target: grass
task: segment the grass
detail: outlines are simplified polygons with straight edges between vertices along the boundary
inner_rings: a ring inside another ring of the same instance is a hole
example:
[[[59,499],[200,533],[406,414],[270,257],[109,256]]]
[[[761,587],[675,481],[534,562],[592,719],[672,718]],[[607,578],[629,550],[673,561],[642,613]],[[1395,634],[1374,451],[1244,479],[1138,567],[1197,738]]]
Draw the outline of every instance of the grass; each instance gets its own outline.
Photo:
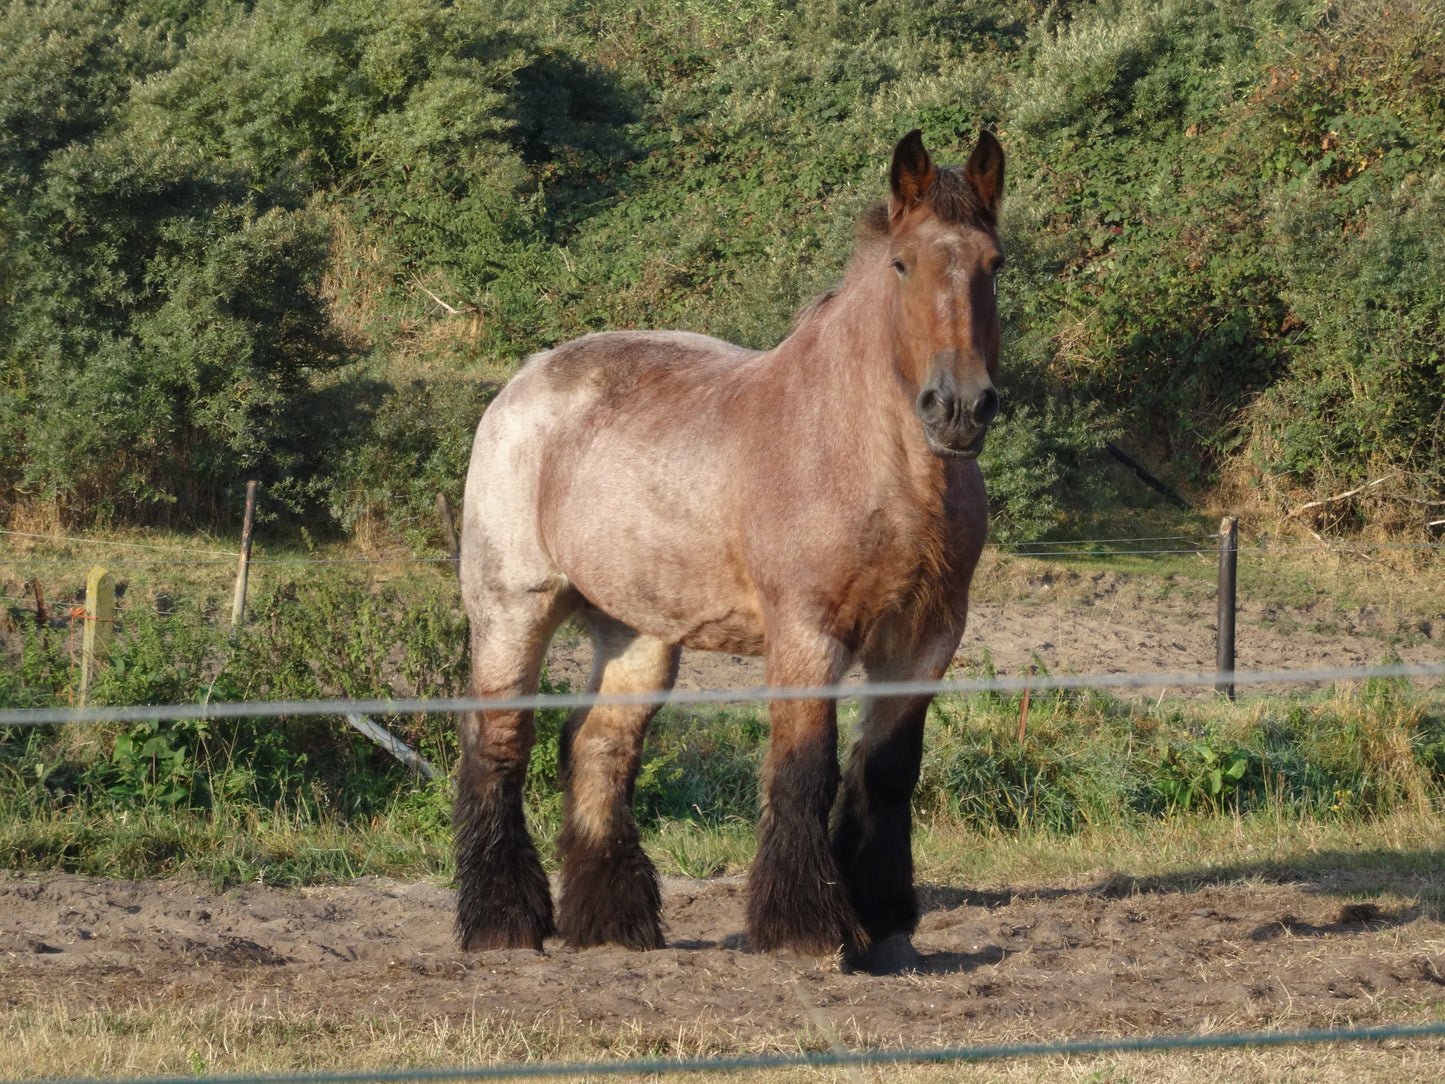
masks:
[[[1098,838],[1115,850],[1169,851],[1170,833],[1276,831],[1282,839],[1370,831],[1396,817],[1438,818],[1445,801],[1445,706],[1437,691],[1413,689],[1401,681],[1379,681],[1312,695],[1247,697],[1239,701],[1124,701],[1093,690],[1035,692],[1025,738],[1018,740],[1019,695],[944,696],[935,702],[915,804],[924,857],[941,844],[949,859],[919,860],[940,873],[972,849],[992,852],[999,840],[1061,856]],[[455,752],[447,716],[422,716],[415,739],[443,771],[440,780],[426,784],[362,745],[325,758],[326,720],[296,720],[319,731],[286,734],[268,721],[215,722],[202,732],[157,728],[145,744],[122,734],[108,758],[74,761],[90,746],[73,736],[10,732],[0,737],[0,866],[124,877],[190,875],[220,886],[258,880],[280,885],[325,882],[372,874],[448,879],[451,875],[448,770]],[[742,870],[751,858],[767,726],[758,707],[663,710],[649,734],[634,800],[640,825],[662,872],[697,877]],[[561,824],[561,796],[554,774],[562,711],[542,712],[527,794],[529,819],[548,862]],[[289,743],[306,750],[301,765],[287,762]],[[855,713],[844,705],[845,740]],[[1260,845],[1261,863],[1280,850]]]
[[[397,1072],[399,1066],[454,1066],[460,1068],[543,1061],[591,1061],[643,1058],[696,1058],[716,1053],[717,1029],[703,1025],[663,1043],[652,1037],[500,1024],[491,1019],[439,1017],[422,1026],[409,1019],[336,1019],[312,1008],[194,1012],[181,1005],[113,1011],[80,1010],[58,1003],[41,1009],[0,1015],[0,1079],[31,1080],[60,1076],[131,1078],[153,1074],[195,1077],[262,1073]],[[1279,1048],[1015,1058],[973,1063],[753,1070],[727,1074],[729,1079],[774,1084],[824,1080],[883,1081],[924,1084],[947,1081],[1034,1081],[1051,1080],[1195,1082],[1234,1081],[1297,1081],[1418,1080],[1434,1078],[1437,1041],[1395,1041],[1379,1044],[1324,1044]],[[782,1036],[759,1052],[787,1054],[818,1048],[818,1036]],[[607,1074],[606,1080],[658,1081],[657,1074]],[[1048,1042],[1022,1025],[1012,1042]],[[1427,1010],[1417,1013],[1423,1023],[1436,1018]]]
[[[5,869],[58,870],[92,876],[128,879],[186,876],[206,882],[217,888],[252,882],[279,885],[329,883],[376,875],[405,879],[450,876],[450,845],[440,815],[419,832],[414,818],[379,816],[373,824],[359,825],[307,811],[259,810],[179,811],[155,807],[132,810],[52,807],[41,809],[11,804],[0,824],[0,851]]]
[[[1271,812],[1233,816],[1177,817],[1064,837],[1042,832],[1009,838],[961,830],[955,825],[929,824],[917,834],[918,878],[930,884],[962,884],[988,889],[1095,885],[1115,881],[1128,885],[1186,891],[1205,884],[1307,882],[1342,900],[1390,896],[1434,919],[1445,918],[1445,849],[1438,845],[1445,818],[1438,809],[1399,813],[1363,823],[1285,817]]]
[[[919,884],[1014,894],[1045,886],[1185,891],[1204,885],[1297,882],[1342,902],[1373,901],[1395,912],[1445,920],[1445,708],[1440,687],[1378,681],[1308,694],[1244,696],[1239,702],[1126,700],[1099,693],[1034,693],[1025,740],[1018,741],[1019,697],[983,694],[942,699],[933,710],[917,804],[915,851]],[[139,727],[128,747],[119,728],[0,734],[0,867],[124,878],[190,877],[213,885],[334,883],[371,875],[446,883],[452,874],[447,784],[421,784],[334,718]],[[0,536],[4,595],[57,552],[74,571],[44,582],[52,599],[75,590],[94,555],[123,569],[122,673],[96,689],[102,702],[162,702],[199,697],[461,692],[465,687],[464,631],[449,570],[387,563],[257,566],[246,630],[232,638],[225,627],[233,564],[150,564],[214,542],[175,535],[146,552],[68,543],[42,550]],[[291,1003],[266,1009],[190,1007],[180,995],[104,1010],[60,991],[50,1002],[0,1010],[0,1078],[391,1070],[411,1066],[826,1049],[826,1035],[786,1028],[743,1046],[709,1021],[673,1036],[527,1026],[474,1016],[358,1017]],[[665,708],[650,732],[636,802],[646,846],[663,875],[741,874],[752,858],[766,720],[760,708]],[[752,1081],[961,1080],[1390,1080],[1431,1075],[1431,1043],[1019,1059],[975,1065],[761,1071],[735,1074]],[[1356,558],[1248,551],[1241,559],[1241,598],[1286,620],[1347,623],[1371,605],[1388,617],[1382,644],[1440,616],[1438,557],[1418,569],[1405,557]],[[990,557],[978,575],[976,597],[1028,605],[1048,583],[1048,607],[1091,605],[1098,575],[1114,577],[1127,611],[1178,597],[1212,614],[1212,560],[1186,554],[1092,554],[1066,558]],[[68,668],[64,629],[47,646],[4,632],[12,667],[0,679],[12,702],[65,702]],[[542,715],[527,812],[549,864],[562,809],[553,774],[560,713]],[[385,719],[446,773],[457,755],[450,718],[432,715]],[[299,539],[258,550],[268,557],[356,558],[359,549]],[[1390,1020],[1439,1020],[1439,1005],[1393,1006]],[[1024,1021],[987,1041],[1047,1041]],[[407,549],[380,537],[369,552],[399,559]],[[885,1043],[887,1036],[849,1034],[847,1046]],[[1167,522],[1153,523],[1120,536],[1170,533]],[[182,621],[153,613],[162,594]],[[848,731],[857,706],[844,703],[841,715]]]

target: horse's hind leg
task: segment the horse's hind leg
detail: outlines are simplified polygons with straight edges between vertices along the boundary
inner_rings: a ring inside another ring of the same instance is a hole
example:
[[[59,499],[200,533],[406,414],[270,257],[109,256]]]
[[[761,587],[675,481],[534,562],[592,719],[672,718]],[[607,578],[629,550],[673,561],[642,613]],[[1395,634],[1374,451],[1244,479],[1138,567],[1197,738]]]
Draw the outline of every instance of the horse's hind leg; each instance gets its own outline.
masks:
[[[597,705],[577,711],[568,721],[560,750],[559,767],[566,780],[564,827],[559,840],[563,882],[558,932],[575,948],[611,942],[635,949],[661,948],[660,895],[655,869],[642,848],[631,804],[647,725],[661,705],[653,704]],[[677,674],[678,648],[595,613],[587,619],[596,646],[589,691],[605,694],[653,692],[670,688]]]
[[[457,929],[463,950],[524,947],[540,949],[544,938],[555,932],[550,886],[523,817],[523,786],[535,734],[534,712],[519,710],[468,711],[461,721],[462,752],[453,812],[456,833],[458,902]],[[481,699],[502,699],[535,694],[547,644],[563,612],[560,598],[548,593],[483,592],[482,605],[468,606],[472,616],[472,693]]]

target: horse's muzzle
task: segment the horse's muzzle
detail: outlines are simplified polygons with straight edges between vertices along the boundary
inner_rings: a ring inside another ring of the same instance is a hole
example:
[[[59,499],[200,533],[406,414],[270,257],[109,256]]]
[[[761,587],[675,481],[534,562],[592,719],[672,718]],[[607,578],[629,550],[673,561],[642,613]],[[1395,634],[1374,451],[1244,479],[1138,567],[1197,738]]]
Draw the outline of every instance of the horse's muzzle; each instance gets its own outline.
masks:
[[[963,390],[949,373],[942,371],[931,378],[921,391],[916,402],[916,411],[923,425],[925,439],[931,452],[938,457],[974,459],[982,452],[989,426],[999,410],[999,396],[991,381]]]
[[[947,435],[941,438],[931,433],[925,425],[924,433],[925,439],[932,454],[941,458],[976,459],[981,453],[984,447],[987,434],[987,427],[980,428],[972,434]]]

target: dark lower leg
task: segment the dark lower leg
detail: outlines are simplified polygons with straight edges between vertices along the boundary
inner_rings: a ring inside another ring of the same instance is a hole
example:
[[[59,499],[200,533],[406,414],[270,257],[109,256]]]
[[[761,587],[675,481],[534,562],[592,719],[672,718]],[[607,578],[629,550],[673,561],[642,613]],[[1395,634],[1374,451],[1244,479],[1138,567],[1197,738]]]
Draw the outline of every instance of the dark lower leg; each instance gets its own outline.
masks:
[[[458,905],[457,930],[463,950],[524,947],[541,949],[543,940],[555,932],[549,883],[525,823],[522,801],[522,783],[534,734],[530,717],[511,712],[490,721],[474,713],[464,721],[464,740],[453,817],[456,833]],[[506,734],[512,742],[489,742],[489,730]]]
[[[559,840],[563,885],[558,931],[575,948],[611,942],[635,949],[661,948],[663,943],[660,919],[660,894],[655,869],[642,848],[632,808],[633,785],[641,759],[642,736],[653,709],[645,707],[593,707],[576,731],[568,764],[564,826]]]
[[[559,840],[563,886],[559,915],[559,933],[571,946],[582,947],[610,943],[641,950],[662,948],[664,944],[660,918],[661,897],[655,868],[643,850],[630,808],[620,807],[610,819],[611,829],[600,837],[589,834],[570,816]]]
[[[870,937],[877,941],[895,934],[911,935],[919,919],[911,856],[911,802],[921,762],[925,705],[912,707],[884,732],[864,719],[864,734],[849,752],[831,828],[833,850],[851,902]]]
[[[848,898],[827,836],[827,818],[838,787],[839,775],[836,757],[836,730],[829,705],[787,704],[788,714],[802,709],[828,713],[827,721],[813,729],[806,742],[788,741],[790,727],[779,727],[780,705],[774,705],[774,736],[766,773],[765,805],[759,828],[758,850],[750,871],[747,923],[751,943],[757,951],[789,950],[820,956],[836,951],[855,952],[865,948],[868,938]]]

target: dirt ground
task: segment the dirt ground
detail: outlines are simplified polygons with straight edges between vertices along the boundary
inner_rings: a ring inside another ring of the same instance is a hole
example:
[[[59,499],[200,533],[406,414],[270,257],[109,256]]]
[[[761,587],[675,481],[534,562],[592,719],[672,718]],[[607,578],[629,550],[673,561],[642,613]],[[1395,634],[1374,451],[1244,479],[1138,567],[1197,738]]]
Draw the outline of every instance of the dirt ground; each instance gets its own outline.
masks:
[[[1018,567],[986,558],[976,577],[966,631],[954,660],[957,677],[978,676],[986,658],[1002,676],[1016,676],[1039,662],[1050,674],[1177,674],[1215,671],[1217,646],[1217,603],[1214,583],[1177,577],[1141,577],[1109,571],[1072,572]],[[1236,670],[1269,672],[1360,667],[1377,664],[1392,652],[1407,664],[1438,665],[1445,660],[1445,593],[1380,590],[1363,606],[1342,602],[1322,575],[1318,587],[1295,591],[1301,598],[1292,604],[1252,597],[1247,585],[1240,588],[1236,614]],[[763,686],[762,659],[685,650],[676,687],[686,690]],[[585,689],[591,665],[591,643],[584,635],[564,629],[548,656],[549,674]],[[1213,696],[1212,685],[1115,689],[1119,696]],[[1317,686],[1296,683],[1261,686],[1242,682],[1239,692],[1299,690]],[[1408,582],[1410,577],[1392,572],[1385,581]]]
[[[543,1028],[574,1028],[662,1045],[715,1032],[730,1049],[795,1049],[798,1036],[834,1033],[847,1043],[923,1046],[1100,1035],[1309,1027],[1437,1018],[1445,1001],[1445,924],[1416,906],[1417,893],[1397,875],[1385,886],[1344,869],[1284,882],[1263,866],[1150,882],[1106,870],[1070,883],[992,886],[926,885],[916,970],[884,976],[845,973],[836,961],[754,955],[743,937],[743,883],[736,877],[664,881],[667,948],[646,954],[613,949],[460,953],[452,937],[453,892],[433,884],[374,880],[288,891],[255,884],[221,893],[180,881],[137,883],[0,872],[0,1004],[12,1010],[58,1002],[78,1008],[184,1005],[267,1014],[287,1011],[424,1020],[478,1017]],[[1017,673],[1036,653],[1054,673],[1209,669],[1214,659],[1212,593],[1198,586],[1167,590],[1108,575],[1072,582],[994,583],[977,601],[958,661],[965,672],[988,650],[1001,673]],[[1383,606],[1348,611],[1324,598],[1299,607],[1243,605],[1239,621],[1239,668],[1300,668],[1371,663],[1393,648],[1409,662],[1439,663],[1445,641],[1445,615]],[[689,655],[682,687],[741,685],[762,680],[755,660]],[[574,635],[553,649],[552,673],[584,685],[590,649]]]
[[[63,1002],[75,1009],[184,1007],[424,1020],[476,1016],[525,1025],[587,1027],[601,1036],[623,1033],[666,1044],[683,1035],[717,1031],[736,1049],[758,1049],[833,1030],[846,1043],[941,1046],[1001,1039],[1342,1025],[1426,1017],[1445,999],[1445,925],[1404,906],[1340,902],[1361,886],[1345,873],[1313,883],[1272,883],[1258,876],[1182,888],[1103,873],[1074,884],[975,891],[962,886],[928,885],[916,946],[922,954],[916,972],[887,976],[842,973],[836,961],[753,955],[743,938],[743,884],[737,877],[698,881],[668,878],[663,886],[668,946],[648,954],[612,949],[461,953],[452,940],[453,892],[433,884],[368,880],[343,886],[284,890],[254,884],[220,894],[183,882],[130,883],[59,875],[0,875],[0,1003],[11,1009]]]

